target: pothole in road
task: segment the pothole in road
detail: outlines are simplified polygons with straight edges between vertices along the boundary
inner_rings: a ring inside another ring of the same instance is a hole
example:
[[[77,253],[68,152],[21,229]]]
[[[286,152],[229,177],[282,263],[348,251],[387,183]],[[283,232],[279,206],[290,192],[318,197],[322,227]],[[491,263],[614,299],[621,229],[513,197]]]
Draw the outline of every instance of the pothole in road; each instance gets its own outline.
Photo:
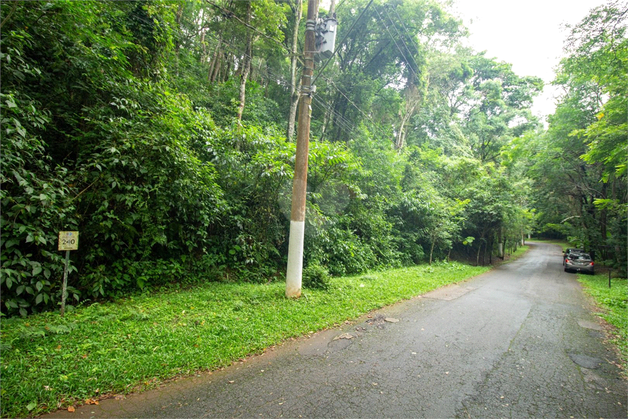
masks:
[[[593,330],[602,331],[604,330],[603,326],[598,323],[590,321],[584,320],[578,320],[578,322],[579,326],[584,328]]]
[[[568,355],[573,362],[580,366],[584,368],[590,369],[594,369],[598,368],[602,361],[601,359],[580,354],[569,353]]]

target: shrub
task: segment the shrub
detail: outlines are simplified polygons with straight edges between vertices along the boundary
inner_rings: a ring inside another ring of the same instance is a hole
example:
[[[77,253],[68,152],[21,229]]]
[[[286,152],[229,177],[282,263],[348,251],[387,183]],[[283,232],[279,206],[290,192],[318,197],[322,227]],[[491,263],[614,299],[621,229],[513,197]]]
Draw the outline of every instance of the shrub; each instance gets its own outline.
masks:
[[[318,264],[312,264],[305,268],[303,272],[303,287],[310,289],[328,290],[330,281],[330,276],[328,271],[325,267]]]

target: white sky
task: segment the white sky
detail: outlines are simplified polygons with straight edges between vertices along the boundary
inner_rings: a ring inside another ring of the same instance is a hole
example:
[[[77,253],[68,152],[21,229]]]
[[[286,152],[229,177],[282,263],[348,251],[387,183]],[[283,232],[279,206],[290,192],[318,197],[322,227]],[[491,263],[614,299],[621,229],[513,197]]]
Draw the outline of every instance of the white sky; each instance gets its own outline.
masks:
[[[513,71],[520,76],[536,76],[542,78],[546,84],[544,91],[534,102],[533,114],[544,117],[553,113],[555,109],[555,90],[549,85],[554,78],[554,70],[563,56],[563,44],[569,33],[564,24],[575,25],[588,15],[591,9],[606,3],[604,0],[466,0],[455,0],[451,12],[459,16],[471,33],[470,46],[478,52],[487,51],[487,57],[513,64]]]

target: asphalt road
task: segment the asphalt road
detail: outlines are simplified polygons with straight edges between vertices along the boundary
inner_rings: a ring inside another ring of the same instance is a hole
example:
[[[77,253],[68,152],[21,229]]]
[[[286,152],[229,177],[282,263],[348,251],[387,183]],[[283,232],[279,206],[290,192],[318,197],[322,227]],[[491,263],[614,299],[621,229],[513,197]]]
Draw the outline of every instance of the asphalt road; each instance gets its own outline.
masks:
[[[459,285],[447,287],[371,314],[353,323],[290,342],[226,369],[170,383],[160,389],[126,397],[121,400],[104,400],[97,406],[83,406],[73,413],[59,412],[48,417],[100,417],[185,418],[244,417],[339,418],[394,417],[459,418],[546,417],[627,418],[628,388],[615,364],[616,355],[603,344],[603,328],[595,316],[574,275],[563,272],[559,247],[545,244],[532,244],[532,248],[525,257]]]

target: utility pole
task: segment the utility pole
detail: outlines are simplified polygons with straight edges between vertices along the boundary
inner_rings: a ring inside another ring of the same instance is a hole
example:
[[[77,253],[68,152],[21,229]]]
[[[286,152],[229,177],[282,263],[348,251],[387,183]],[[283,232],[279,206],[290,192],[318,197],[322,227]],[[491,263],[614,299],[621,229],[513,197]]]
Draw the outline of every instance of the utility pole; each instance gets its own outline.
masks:
[[[307,184],[307,176],[311,110],[311,104],[313,89],[311,84],[314,68],[314,56],[316,52],[316,27],[319,5],[318,0],[308,0],[308,7],[305,33],[304,66],[301,83],[301,92],[299,100],[298,121],[295,166],[293,184],[288,257],[286,280],[286,296],[290,298],[298,298],[301,294],[303,263],[303,255]]]

